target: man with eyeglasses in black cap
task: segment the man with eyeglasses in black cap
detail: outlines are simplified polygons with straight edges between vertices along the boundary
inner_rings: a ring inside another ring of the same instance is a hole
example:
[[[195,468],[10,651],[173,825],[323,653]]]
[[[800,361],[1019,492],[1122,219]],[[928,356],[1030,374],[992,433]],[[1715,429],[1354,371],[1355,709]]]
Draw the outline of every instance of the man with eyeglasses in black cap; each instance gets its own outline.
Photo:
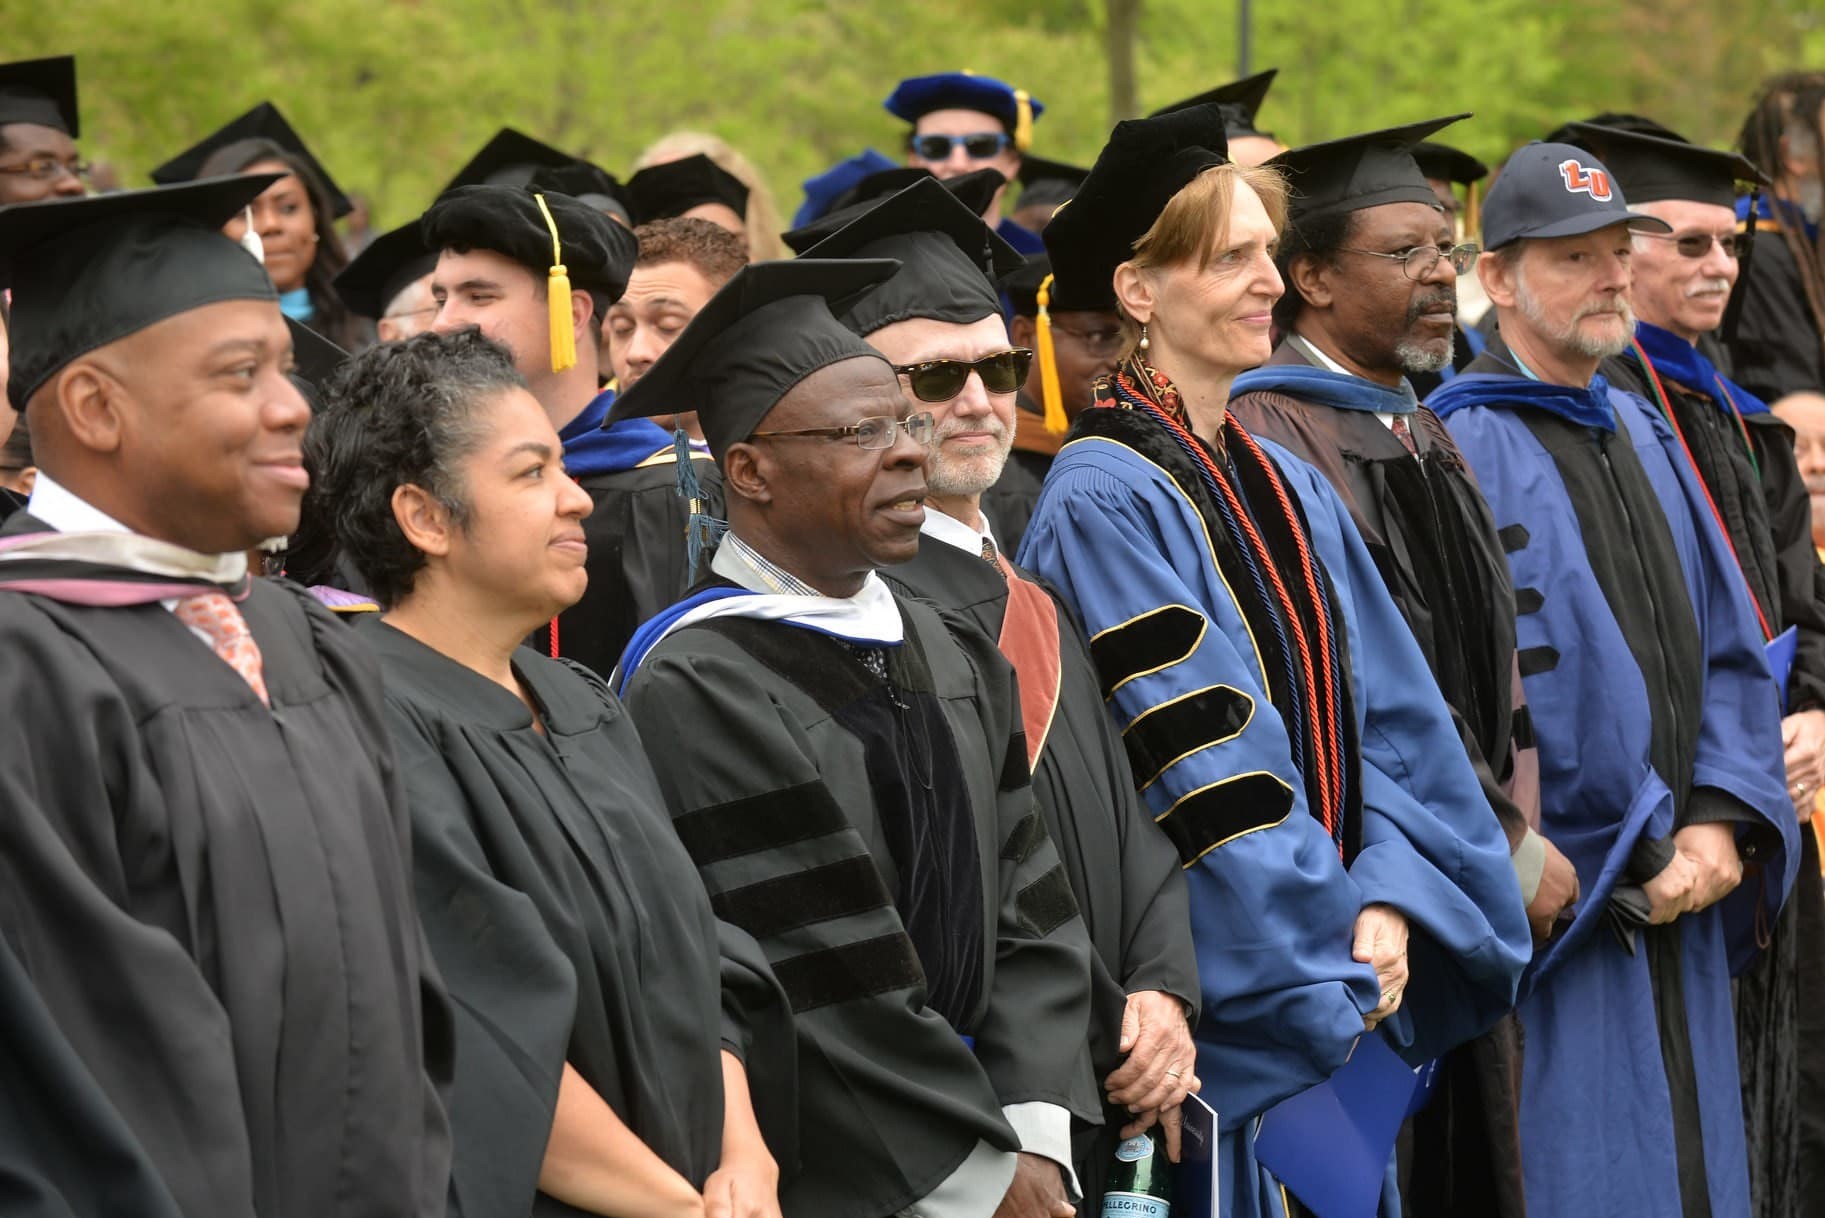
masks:
[[[1604,376],[1655,405],[1672,426],[1753,599],[1759,628],[1769,640],[1790,628],[1796,632],[1782,723],[1787,782],[1798,820],[1808,821],[1825,773],[1825,576],[1811,539],[1809,497],[1796,460],[1792,432],[1762,401],[1729,378],[1713,363],[1746,238],[1735,230],[1736,184],[1763,180],[1757,167],[1738,155],[1693,145],[1674,135],[1614,129],[1594,122],[1570,124],[1574,142],[1602,157],[1635,208],[1671,224],[1671,234],[1637,233],[1632,261],[1633,298],[1639,322],[1631,349],[1604,362]],[[1799,1216],[1808,1203],[1825,1214],[1825,1196],[1802,1186],[1802,1175],[1824,1154],[1825,1090],[1819,1085],[1825,1065],[1825,896],[1816,837],[1803,831],[1796,889],[1755,968],[1738,981],[1738,1028],[1756,1214]],[[1811,1141],[1801,1148],[1802,1125]]]
[[[80,134],[75,63],[73,56],[61,56],[0,64],[0,206],[58,197],[77,197],[87,193],[88,164],[80,159],[74,140]]]
[[[1084,1212],[1099,1212],[1106,1168],[1122,1136],[1135,1136],[1158,1121],[1176,1152],[1183,1097],[1198,1086],[1188,1014],[1196,1014],[1197,988],[1187,898],[1174,847],[1143,809],[1121,736],[1107,712],[1096,668],[1070,615],[1045,587],[1011,562],[982,501],[1007,461],[1015,427],[1014,398],[1032,351],[1010,346],[992,276],[1020,266],[1020,259],[969,209],[928,178],[838,228],[806,252],[808,257],[894,257],[902,269],[843,313],[842,320],[892,361],[911,398],[932,410],[937,426],[926,470],[928,496],[918,556],[885,572],[890,585],[966,615],[1016,667],[1033,787],[1091,935],[1093,992],[1086,1108],[1102,1116],[1102,1127],[1070,1129],[1068,1112],[1057,1108],[1048,1144],[1043,1124],[1023,1130],[1023,1147],[1074,1170]],[[1056,1185],[1056,1171],[1028,1155],[1024,1165]]]
[[[1666,221],[1630,209],[1618,176],[1590,152],[1567,144],[1533,143],[1511,157],[1484,205],[1481,276],[1500,323],[1486,353],[1428,399],[1463,452],[1489,503],[1515,584],[1517,655],[1540,757],[1542,830],[1576,865],[1582,894],[1575,918],[1537,951],[1517,1009],[1528,1036],[1521,1093],[1523,1168],[1531,1212],[1714,1218],[1751,1212],[1730,977],[1752,962],[1795,879],[1799,830],[1782,772],[1779,703],[1750,598],[1673,431],[1651,405],[1600,376],[1600,362],[1629,348],[1636,327],[1630,302],[1635,233],[1670,234]]]
[[[1058,1167],[1069,1154],[1034,1141],[1072,1114],[1089,1119],[1076,1078],[1089,1024],[1089,947],[1066,872],[1034,801],[1014,673],[991,640],[931,604],[894,594],[876,570],[910,560],[919,548],[933,415],[904,396],[890,362],[835,319],[901,265],[890,259],[798,260],[749,265],[726,284],[615,407],[610,419],[668,413],[691,401],[723,474],[729,524],[706,583],[638,631],[617,673],[675,819],[721,914],[759,940],[797,1013],[802,1170],[780,1186],[781,1209],[795,1217],[1066,1218]]]
[[[1540,834],[1536,764],[1524,711],[1516,708],[1513,588],[1489,510],[1440,421],[1420,405],[1408,377],[1448,365],[1452,356],[1458,271],[1468,270],[1477,247],[1460,244],[1413,152],[1417,142],[1463,117],[1457,115],[1293,149],[1272,160],[1293,186],[1288,223],[1276,260],[1287,289],[1274,308],[1282,339],[1265,366],[1236,378],[1227,408],[1254,434],[1279,442],[1320,471],[1342,497],[1445,697],[1493,815],[1505,832],[1536,942],[1544,942],[1579,889],[1571,862]],[[1517,1106],[1521,1033],[1510,1018],[1444,1060],[1440,1098],[1414,1121],[1413,1169],[1403,1193],[1415,1214],[1524,1215]]]

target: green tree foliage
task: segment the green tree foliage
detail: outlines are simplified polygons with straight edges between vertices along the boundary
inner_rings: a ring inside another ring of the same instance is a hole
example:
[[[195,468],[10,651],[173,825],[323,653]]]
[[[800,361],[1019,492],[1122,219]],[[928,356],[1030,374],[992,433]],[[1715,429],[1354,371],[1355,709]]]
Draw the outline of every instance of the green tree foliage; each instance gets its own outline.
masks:
[[[788,215],[805,177],[867,145],[896,156],[903,130],[879,105],[900,76],[964,66],[1020,82],[1048,103],[1037,146],[1050,157],[1088,162],[1108,130],[1107,0],[641,0],[209,0],[8,0],[7,57],[73,52],[79,56],[86,153],[114,164],[127,184],[143,183],[147,169],[262,97],[278,102],[348,189],[368,192],[382,225],[407,219],[499,124],[518,126],[622,174],[649,141],[678,127],[716,131],[761,165]],[[1631,0],[1607,7],[1580,0],[1254,0],[1254,64],[1283,69],[1261,121],[1293,144],[1457,110],[1477,112],[1449,138],[1491,159],[1567,119],[1606,109],[1641,110],[1703,141],[1728,141],[1764,75],[1804,64],[1825,65],[1825,11],[1816,0]],[[1137,108],[1145,111],[1235,76],[1236,0],[1142,0],[1135,48]]]

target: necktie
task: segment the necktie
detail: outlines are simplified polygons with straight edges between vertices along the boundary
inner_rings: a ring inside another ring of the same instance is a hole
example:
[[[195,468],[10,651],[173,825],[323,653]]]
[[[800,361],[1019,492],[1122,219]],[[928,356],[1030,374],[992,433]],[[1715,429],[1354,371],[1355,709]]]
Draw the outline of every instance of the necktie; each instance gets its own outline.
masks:
[[[1417,447],[1405,416],[1400,414],[1394,414],[1391,420],[1390,429],[1411,455],[1417,456]]]
[[[999,568],[998,553],[994,542],[989,537],[982,537],[981,542],[981,556],[984,561]]]
[[[264,704],[270,706],[270,700],[264,679],[262,654],[240,611],[226,594],[216,592],[187,597],[178,601],[173,613],[180,622],[207,637],[215,653],[244,679]]]

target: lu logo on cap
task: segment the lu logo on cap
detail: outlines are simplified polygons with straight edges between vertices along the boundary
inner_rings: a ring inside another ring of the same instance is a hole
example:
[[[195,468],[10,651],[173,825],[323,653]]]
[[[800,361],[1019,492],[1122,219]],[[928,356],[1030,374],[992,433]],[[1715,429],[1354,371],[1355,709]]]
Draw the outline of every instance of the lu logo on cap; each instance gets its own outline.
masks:
[[[1611,199],[1613,192],[1610,176],[1603,168],[1589,168],[1576,159],[1568,158],[1560,163],[1559,169],[1568,192],[1588,194],[1595,201],[1606,202]]]

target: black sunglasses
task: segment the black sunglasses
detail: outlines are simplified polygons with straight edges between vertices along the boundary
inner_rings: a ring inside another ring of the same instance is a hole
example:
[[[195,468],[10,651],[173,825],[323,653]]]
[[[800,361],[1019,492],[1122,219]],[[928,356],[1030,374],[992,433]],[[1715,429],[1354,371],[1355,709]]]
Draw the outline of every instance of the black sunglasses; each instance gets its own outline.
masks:
[[[1010,143],[1010,136],[1004,132],[982,132],[958,136],[935,134],[912,136],[909,141],[910,149],[923,160],[940,161],[948,159],[957,145],[961,144],[971,159],[986,160],[995,157]]]
[[[1676,235],[1646,232],[1638,232],[1634,235],[1675,243],[1679,256],[1690,259],[1701,259],[1709,255],[1714,243],[1721,246],[1726,256],[1735,259],[1740,257],[1750,241],[1746,233],[1715,234],[1711,233],[1689,233]]]
[[[896,373],[907,377],[914,396],[923,402],[940,403],[952,400],[963,390],[972,371],[979,375],[987,392],[994,394],[1013,393],[1025,382],[1034,352],[1030,349],[1012,348],[985,356],[973,362],[951,359],[940,359],[895,366]]]

